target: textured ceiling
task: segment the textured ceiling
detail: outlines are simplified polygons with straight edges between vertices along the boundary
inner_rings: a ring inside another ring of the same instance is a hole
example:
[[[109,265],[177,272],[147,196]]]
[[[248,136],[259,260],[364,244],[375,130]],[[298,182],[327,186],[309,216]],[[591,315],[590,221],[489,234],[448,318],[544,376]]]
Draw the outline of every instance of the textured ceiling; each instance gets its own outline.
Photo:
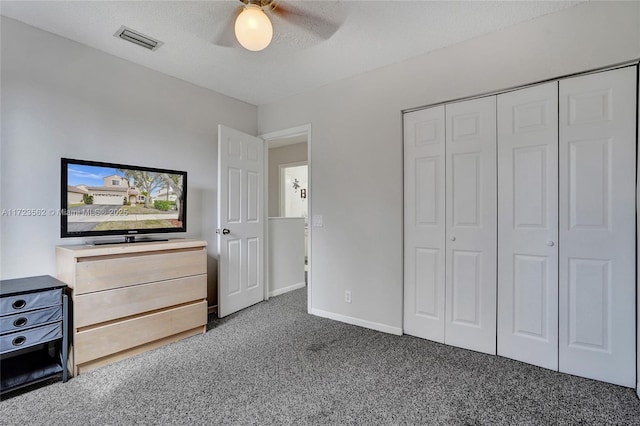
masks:
[[[238,0],[212,1],[2,1],[0,7],[1,14],[172,76],[256,105],[266,104],[307,90],[393,63],[572,6],[581,1],[519,1],[507,2],[470,1],[283,1],[283,7],[288,4],[334,23],[339,27],[328,40],[317,36],[319,21],[309,20],[299,27],[273,14],[274,38],[272,44],[262,52],[248,52],[239,47],[224,47],[216,44],[227,29],[229,19],[240,4]],[[162,47],[152,52],[112,36],[123,25],[164,42]]]

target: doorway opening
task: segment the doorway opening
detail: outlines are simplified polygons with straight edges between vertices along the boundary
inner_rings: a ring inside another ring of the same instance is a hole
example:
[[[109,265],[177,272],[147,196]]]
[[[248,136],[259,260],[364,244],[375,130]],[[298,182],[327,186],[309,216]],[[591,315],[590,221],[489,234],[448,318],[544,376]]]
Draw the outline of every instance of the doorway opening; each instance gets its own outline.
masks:
[[[293,290],[307,286],[307,311],[311,310],[311,234],[308,220],[311,210],[310,145],[311,139],[310,124],[298,127],[279,131],[259,136],[265,141],[265,156],[266,184],[265,211],[267,215],[266,273],[265,299]]]
[[[304,221],[304,282],[307,283],[308,277],[308,230],[309,226],[308,215],[308,195],[309,191],[308,178],[308,163],[306,161],[278,165],[279,171],[279,210],[281,218],[302,218]],[[306,149],[297,146],[289,146],[294,150],[298,150],[301,156]],[[272,163],[275,164],[278,157],[274,155],[270,157],[270,168]]]

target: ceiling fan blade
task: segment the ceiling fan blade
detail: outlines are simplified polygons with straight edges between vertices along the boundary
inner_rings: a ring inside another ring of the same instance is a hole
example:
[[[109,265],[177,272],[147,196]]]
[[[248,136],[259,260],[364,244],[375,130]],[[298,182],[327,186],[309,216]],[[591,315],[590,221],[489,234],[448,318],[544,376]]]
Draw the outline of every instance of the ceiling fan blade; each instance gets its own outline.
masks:
[[[235,36],[235,22],[238,16],[244,8],[244,6],[240,6],[234,10],[221,28],[220,32],[219,32],[217,37],[213,40],[213,44],[224,47],[235,47],[239,45]]]
[[[322,39],[328,39],[341,27],[341,22],[332,21],[326,18],[295,6],[281,2],[273,2],[270,8],[270,12],[297,26],[313,34]]]

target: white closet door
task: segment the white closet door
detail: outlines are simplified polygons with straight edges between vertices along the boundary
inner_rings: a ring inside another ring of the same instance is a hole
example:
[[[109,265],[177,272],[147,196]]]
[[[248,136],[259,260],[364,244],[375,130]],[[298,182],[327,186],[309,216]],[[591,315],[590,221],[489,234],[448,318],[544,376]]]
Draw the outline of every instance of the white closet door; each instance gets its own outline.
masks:
[[[432,108],[404,114],[404,206],[404,333],[444,343],[445,273],[445,169],[444,164],[445,136],[444,105]]]
[[[558,369],[558,164],[558,83],[554,82],[498,95],[498,325],[498,354],[507,357],[554,370]]]
[[[635,172],[636,146],[636,67],[630,67],[560,81],[560,144],[559,151],[560,173],[560,198],[559,310],[559,371],[631,387],[635,385]]]
[[[496,302],[497,210],[496,117],[496,97],[493,96],[446,105],[446,236],[447,240],[446,257],[446,310],[445,343],[456,346],[492,354],[496,354]]]
[[[640,239],[636,238],[636,313],[640,304],[640,291],[638,291],[638,266],[640,263]],[[636,338],[636,372],[640,367],[640,338]],[[640,211],[640,189],[636,183],[636,212]],[[636,315],[636,332],[637,334],[640,326],[640,315]],[[640,229],[640,215],[636,214],[636,230]],[[636,166],[636,182],[640,182],[640,170],[638,170],[638,166]],[[640,377],[636,386],[636,393],[640,398]],[[637,124],[640,129],[640,106],[637,110]],[[637,84],[637,98],[640,103],[640,84]],[[640,164],[640,153],[636,152],[637,158],[636,165]]]

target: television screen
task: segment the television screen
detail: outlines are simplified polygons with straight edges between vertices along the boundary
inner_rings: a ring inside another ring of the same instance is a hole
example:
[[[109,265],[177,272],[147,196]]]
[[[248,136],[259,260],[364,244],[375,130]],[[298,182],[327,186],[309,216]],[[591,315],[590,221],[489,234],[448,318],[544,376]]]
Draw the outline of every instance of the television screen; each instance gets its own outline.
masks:
[[[62,158],[61,163],[61,237],[101,236],[106,235],[129,235],[186,231],[186,213],[187,173],[183,171]]]

